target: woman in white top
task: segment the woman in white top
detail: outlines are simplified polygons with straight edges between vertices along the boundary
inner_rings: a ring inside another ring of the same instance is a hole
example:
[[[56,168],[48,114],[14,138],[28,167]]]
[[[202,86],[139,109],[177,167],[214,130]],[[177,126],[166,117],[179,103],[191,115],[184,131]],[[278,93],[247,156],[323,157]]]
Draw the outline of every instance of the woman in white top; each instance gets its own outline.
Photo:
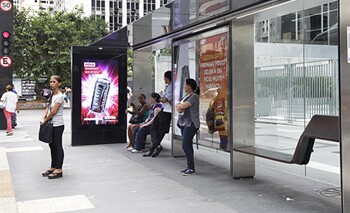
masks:
[[[62,168],[64,156],[64,152],[62,144],[62,137],[64,129],[63,114],[63,108],[64,96],[61,91],[60,87],[62,83],[62,78],[57,75],[53,75],[50,79],[50,86],[52,90],[52,95],[50,99],[50,103],[46,109],[44,114],[40,121],[41,124],[45,123],[51,120],[53,124],[53,131],[51,143],[48,144],[51,150],[51,165],[49,169],[42,173],[42,176],[52,179],[63,177],[63,173]]]
[[[18,98],[17,93],[16,95],[13,91],[12,93],[13,87],[12,85],[7,85],[6,88],[6,92],[2,95],[1,100],[2,102],[6,101],[6,105],[4,109],[3,110],[6,120],[7,124],[7,136],[9,136],[13,135],[13,133],[11,119],[12,114],[16,112],[16,109],[18,112],[18,105],[17,107]]]

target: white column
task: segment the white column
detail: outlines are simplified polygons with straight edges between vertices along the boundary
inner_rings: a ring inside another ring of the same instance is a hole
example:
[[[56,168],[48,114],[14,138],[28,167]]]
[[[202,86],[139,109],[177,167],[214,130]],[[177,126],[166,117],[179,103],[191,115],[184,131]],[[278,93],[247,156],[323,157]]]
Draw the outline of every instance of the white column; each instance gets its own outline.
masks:
[[[122,16],[123,14],[122,25],[123,27],[127,25],[127,0],[123,0],[122,3]]]
[[[109,0],[105,0],[105,22],[107,23],[108,27],[109,30],[110,28],[110,2]]]
[[[139,18],[143,17],[144,15],[144,0],[140,0],[139,3]]]
[[[160,6],[160,0],[156,0],[156,8],[157,10]]]

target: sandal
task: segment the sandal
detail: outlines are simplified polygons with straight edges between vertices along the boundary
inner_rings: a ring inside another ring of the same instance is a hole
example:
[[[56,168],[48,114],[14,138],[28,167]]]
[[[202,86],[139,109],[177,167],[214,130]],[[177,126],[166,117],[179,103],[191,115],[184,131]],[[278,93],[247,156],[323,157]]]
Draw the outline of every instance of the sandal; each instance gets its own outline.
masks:
[[[46,171],[42,173],[43,178],[44,177],[47,177],[48,176],[54,172],[54,170],[46,170]]]
[[[63,177],[63,172],[58,173],[54,172],[52,172],[52,173],[48,175],[49,180],[50,179],[54,179]]]

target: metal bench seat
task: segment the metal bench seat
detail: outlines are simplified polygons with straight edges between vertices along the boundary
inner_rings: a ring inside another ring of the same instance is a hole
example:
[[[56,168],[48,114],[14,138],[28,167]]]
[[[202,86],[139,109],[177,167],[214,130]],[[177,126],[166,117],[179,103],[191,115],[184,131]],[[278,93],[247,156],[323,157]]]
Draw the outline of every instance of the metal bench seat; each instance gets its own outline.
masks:
[[[338,142],[340,141],[339,132],[339,116],[314,115],[308,124],[300,137],[297,145],[292,155],[254,146],[246,147],[238,147],[233,149],[234,151],[256,156],[285,163],[305,165],[309,162],[311,155],[313,151],[313,147],[315,139],[319,139],[331,141]]]

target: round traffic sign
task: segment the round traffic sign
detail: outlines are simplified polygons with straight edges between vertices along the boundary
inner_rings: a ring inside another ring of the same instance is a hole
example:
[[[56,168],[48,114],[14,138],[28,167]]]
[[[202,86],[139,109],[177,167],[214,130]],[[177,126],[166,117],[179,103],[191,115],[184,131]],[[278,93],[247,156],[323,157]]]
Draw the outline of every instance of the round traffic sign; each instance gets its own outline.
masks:
[[[11,58],[7,56],[4,56],[0,58],[0,65],[5,68],[7,68],[11,66],[12,64],[12,60]]]
[[[0,3],[0,9],[6,12],[10,11],[12,8],[12,3],[8,0],[2,0]]]

